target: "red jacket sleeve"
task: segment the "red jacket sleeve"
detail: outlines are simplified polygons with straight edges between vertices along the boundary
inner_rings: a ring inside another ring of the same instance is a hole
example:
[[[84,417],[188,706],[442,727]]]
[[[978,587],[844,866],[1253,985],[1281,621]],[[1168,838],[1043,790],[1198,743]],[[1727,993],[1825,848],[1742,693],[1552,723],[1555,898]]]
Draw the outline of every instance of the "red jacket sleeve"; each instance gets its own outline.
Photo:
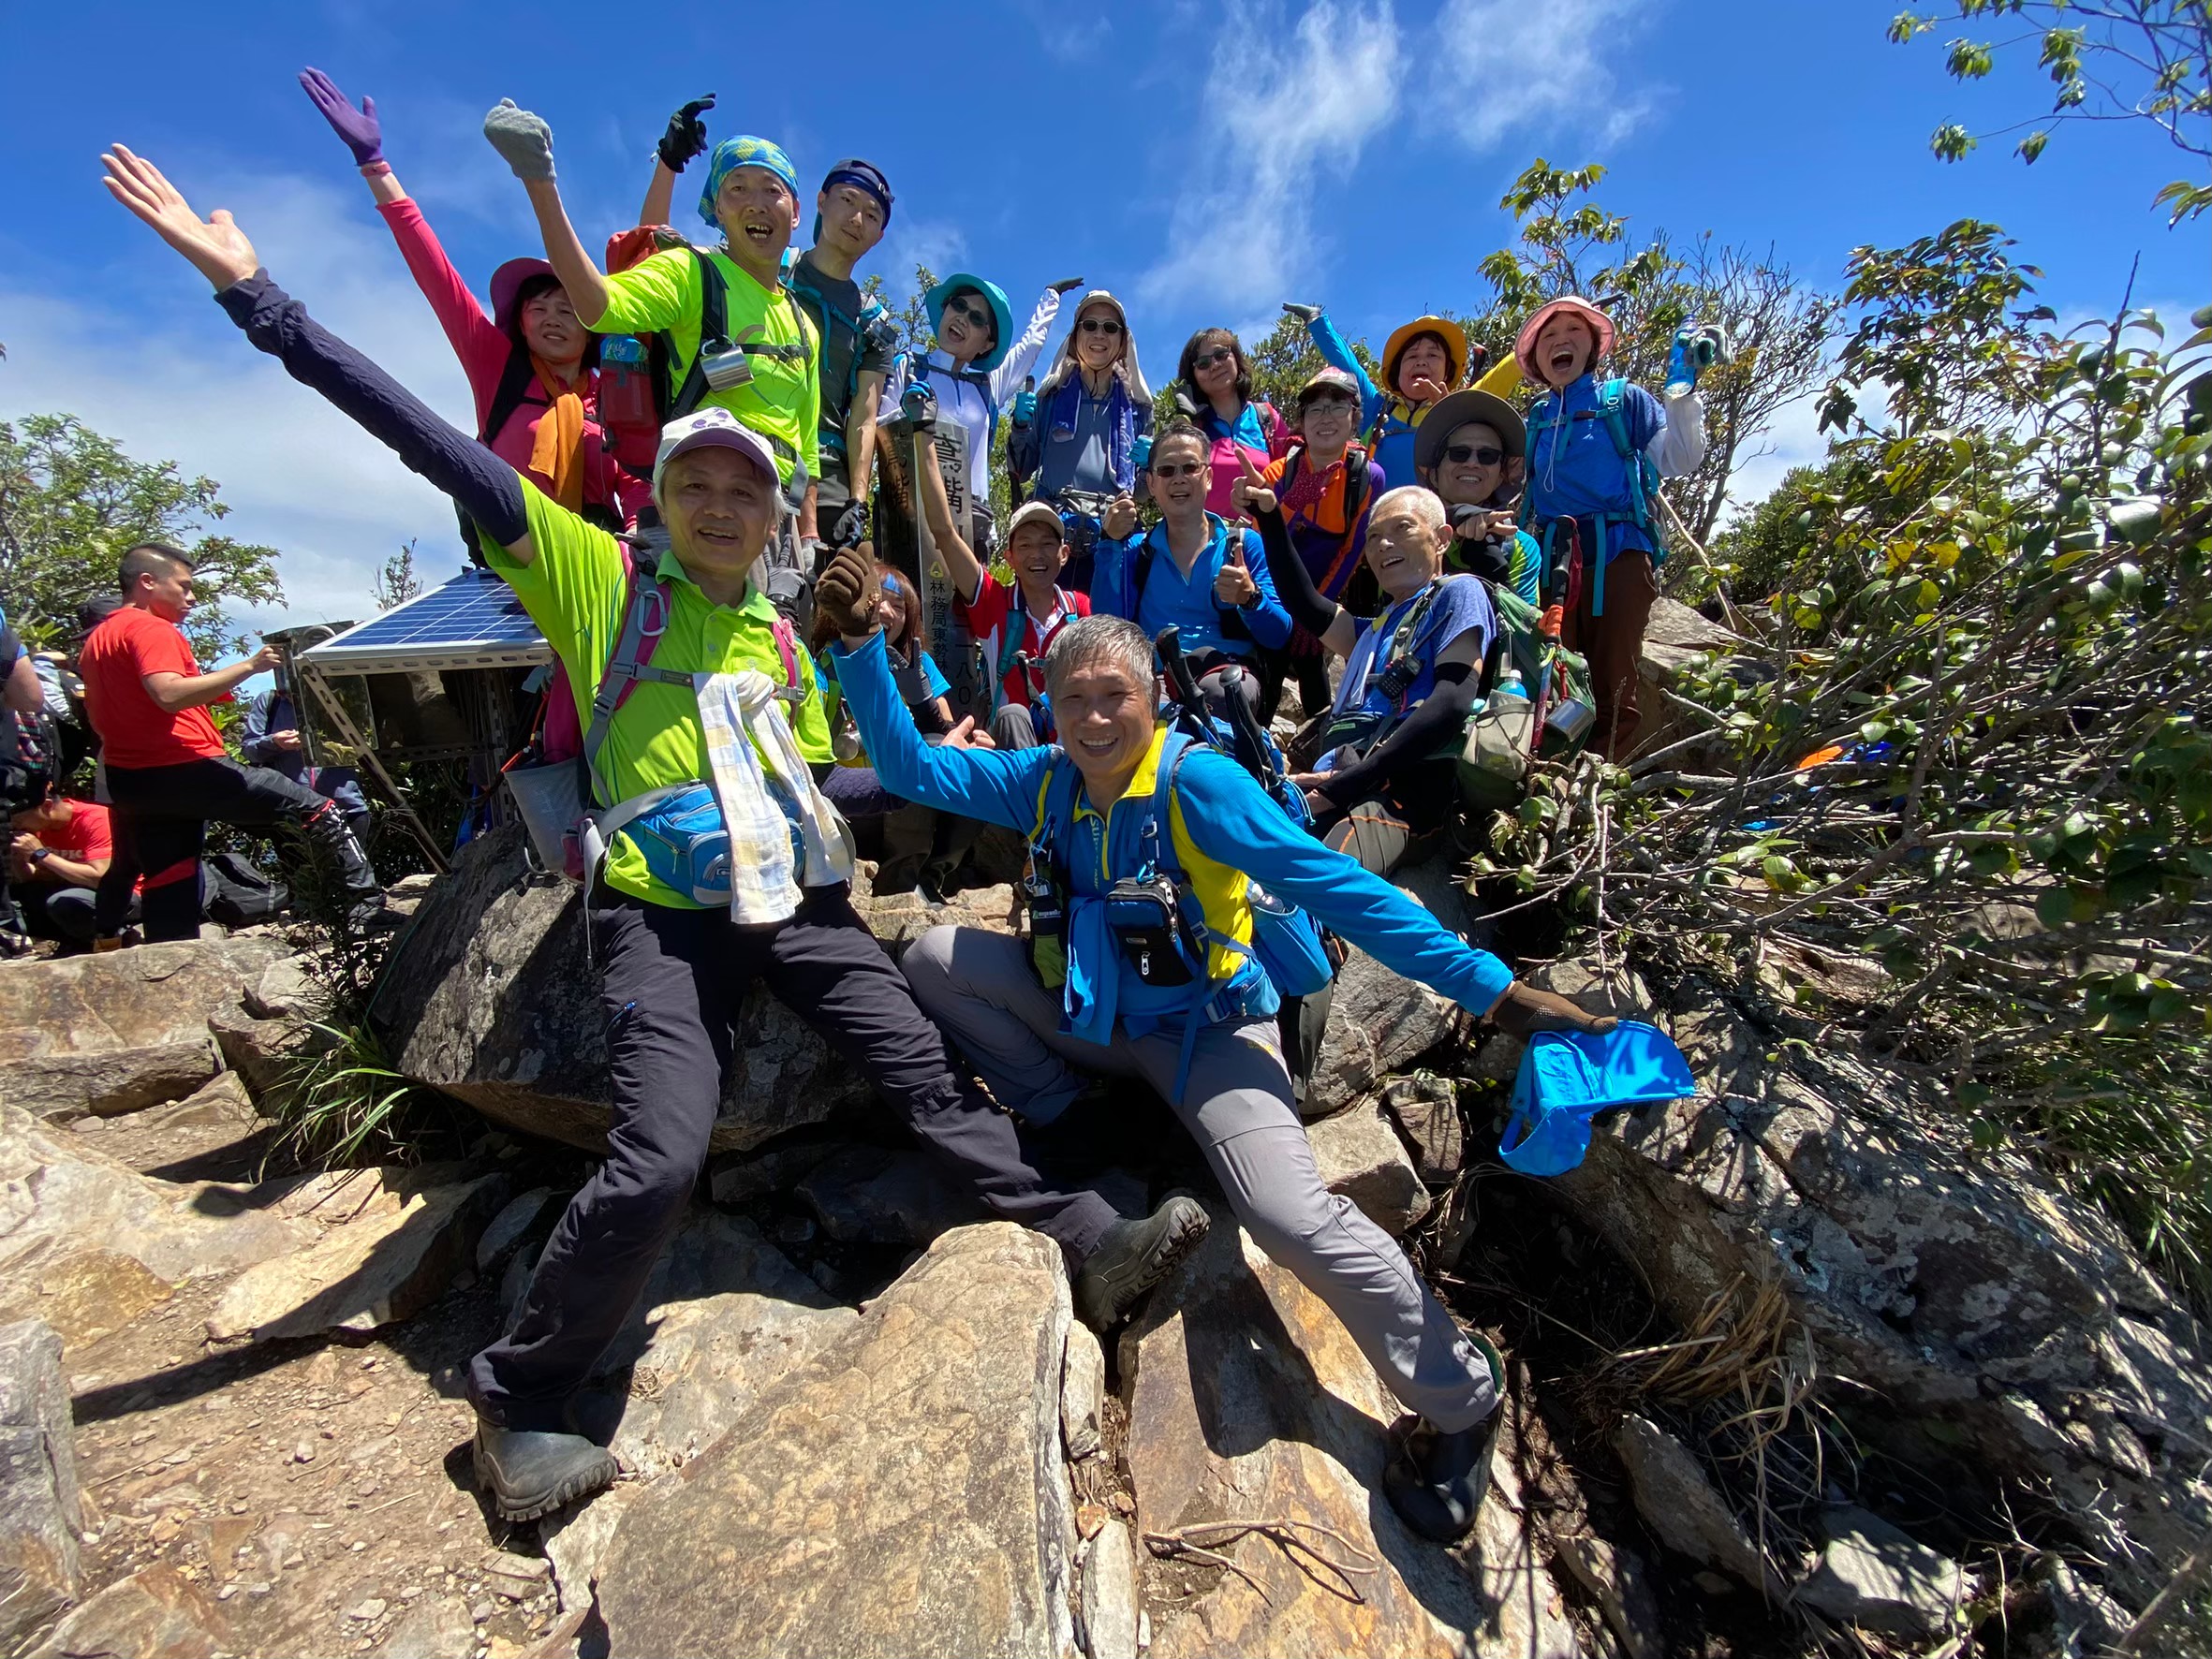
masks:
[[[420,291],[429,301],[468,379],[479,424],[488,413],[512,348],[511,342],[489,317],[450,260],[413,198],[377,204]]]

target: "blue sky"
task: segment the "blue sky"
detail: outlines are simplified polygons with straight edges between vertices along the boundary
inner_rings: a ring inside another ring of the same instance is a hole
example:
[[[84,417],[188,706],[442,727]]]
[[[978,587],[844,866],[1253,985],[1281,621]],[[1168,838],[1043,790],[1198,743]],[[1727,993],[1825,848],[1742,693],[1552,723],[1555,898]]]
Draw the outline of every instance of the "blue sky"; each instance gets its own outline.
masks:
[[[1264,328],[1284,298],[1326,301],[1349,332],[1374,338],[1427,307],[1475,303],[1478,261],[1509,238],[1497,196],[1531,156],[1609,167],[1600,199],[1632,224],[1773,249],[1817,283],[1836,285],[1851,246],[1903,242],[1968,213],[2001,222],[2047,272],[2042,294],[2066,317],[2110,311],[2139,252],[2136,301],[2183,312],[2207,299],[2205,227],[2171,233],[2147,202],[2184,159],[2146,130],[2116,125],[2064,132],[2032,170],[2009,157],[2009,139],[1948,169],[1927,154],[1927,134],[1945,118],[1990,128],[2035,114],[2048,95],[2031,63],[1968,90],[1942,75],[1941,35],[1906,50],[1883,39],[1896,0],[1476,0],[1085,7],[1031,0],[946,8],[494,7],[310,5],[241,13],[125,3],[10,9],[0,34],[0,165],[10,210],[0,234],[0,418],[57,408],[224,484],[230,533],[280,547],[293,620],[360,614],[373,567],[411,536],[435,575],[458,558],[450,508],[366,439],[244,346],[192,273],[99,190],[97,151],[117,138],[158,160],[200,210],[230,206],[279,280],[447,414],[467,418],[463,382],[341,147],[293,81],[305,63],[378,101],[389,159],[478,288],[500,258],[537,247],[522,190],[479,137],[482,110],[508,95],[552,122],[564,189],[588,246],[633,215],[668,110],[697,92],[719,94],[710,130],[774,136],[808,176],[850,153],[884,167],[899,202],[875,267],[902,287],[916,259],[982,272],[1021,298],[1077,273],[1127,298],[1154,379],[1197,325]],[[1793,413],[1738,484],[1754,494],[1812,444],[1809,418]]]

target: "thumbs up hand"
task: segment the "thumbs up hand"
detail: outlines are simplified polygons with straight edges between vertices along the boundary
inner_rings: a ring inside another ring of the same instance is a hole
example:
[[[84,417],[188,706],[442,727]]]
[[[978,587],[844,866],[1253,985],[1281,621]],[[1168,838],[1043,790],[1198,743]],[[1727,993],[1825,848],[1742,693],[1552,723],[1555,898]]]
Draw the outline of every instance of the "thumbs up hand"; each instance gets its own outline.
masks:
[[[1245,562],[1243,533],[1232,533],[1226,557],[1216,579],[1214,592],[1217,604],[1243,609],[1257,601],[1259,590]]]

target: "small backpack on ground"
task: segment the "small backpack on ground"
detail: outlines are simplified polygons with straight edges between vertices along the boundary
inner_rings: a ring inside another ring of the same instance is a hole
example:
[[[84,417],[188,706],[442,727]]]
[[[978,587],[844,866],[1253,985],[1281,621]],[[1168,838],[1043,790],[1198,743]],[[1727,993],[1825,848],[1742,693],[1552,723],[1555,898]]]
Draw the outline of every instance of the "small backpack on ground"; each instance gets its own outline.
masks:
[[[273,880],[241,855],[227,851],[214,853],[202,861],[203,906],[207,918],[232,930],[263,921],[282,911],[289,900],[286,885]]]

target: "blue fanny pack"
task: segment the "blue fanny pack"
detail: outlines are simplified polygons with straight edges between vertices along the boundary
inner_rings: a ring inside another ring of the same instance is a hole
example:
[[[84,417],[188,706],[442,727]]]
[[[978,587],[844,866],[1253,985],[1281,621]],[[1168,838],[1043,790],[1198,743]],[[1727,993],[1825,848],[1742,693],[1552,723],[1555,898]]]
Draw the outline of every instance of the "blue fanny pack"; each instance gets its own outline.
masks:
[[[1513,1085],[1511,1117],[1500,1141],[1499,1156],[1510,1167],[1530,1176],[1555,1176],[1578,1167],[1588,1151],[1592,1117],[1609,1108],[1670,1102],[1697,1093],[1687,1062],[1673,1040],[1650,1024],[1624,1020],[1607,1034],[1540,1032],[1530,1038]]]
[[[671,792],[665,799],[621,826],[656,881],[707,907],[728,906],[732,901],[730,838],[718,800],[711,786],[700,782]]]

